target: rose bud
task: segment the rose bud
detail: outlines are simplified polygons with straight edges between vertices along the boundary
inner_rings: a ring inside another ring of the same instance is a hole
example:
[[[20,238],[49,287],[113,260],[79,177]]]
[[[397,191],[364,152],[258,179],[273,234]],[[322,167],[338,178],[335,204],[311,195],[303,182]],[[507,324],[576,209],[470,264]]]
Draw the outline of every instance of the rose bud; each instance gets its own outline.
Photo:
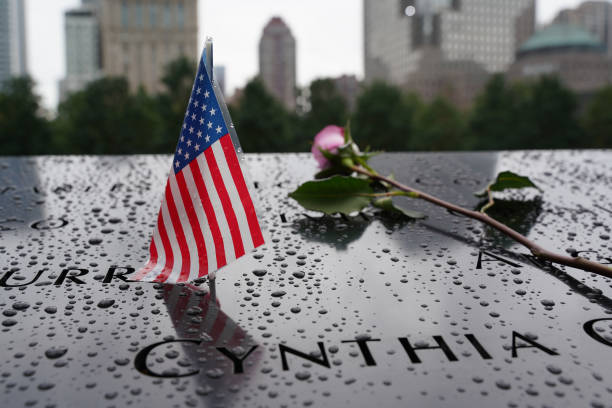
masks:
[[[333,125],[328,125],[316,135],[314,141],[311,151],[316,161],[318,162],[319,168],[324,169],[331,165],[327,158],[325,158],[320,149],[328,151],[331,153],[337,153],[339,147],[344,144],[344,128]]]

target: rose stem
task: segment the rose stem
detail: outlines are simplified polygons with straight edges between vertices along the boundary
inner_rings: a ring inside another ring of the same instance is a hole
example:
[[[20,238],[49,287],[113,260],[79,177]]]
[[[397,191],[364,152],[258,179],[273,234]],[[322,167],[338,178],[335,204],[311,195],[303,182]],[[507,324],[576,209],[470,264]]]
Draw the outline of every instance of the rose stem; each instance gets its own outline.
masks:
[[[580,257],[571,257],[562,255],[546,250],[511,228],[500,222],[492,218],[485,213],[466,209],[410,187],[391,179],[369,171],[359,166],[349,166],[352,170],[365,176],[385,182],[401,190],[412,194],[419,198],[470,218],[477,220],[494,228],[526,247],[536,257],[560,264],[580,269],[598,274],[612,279],[612,269],[602,264]]]

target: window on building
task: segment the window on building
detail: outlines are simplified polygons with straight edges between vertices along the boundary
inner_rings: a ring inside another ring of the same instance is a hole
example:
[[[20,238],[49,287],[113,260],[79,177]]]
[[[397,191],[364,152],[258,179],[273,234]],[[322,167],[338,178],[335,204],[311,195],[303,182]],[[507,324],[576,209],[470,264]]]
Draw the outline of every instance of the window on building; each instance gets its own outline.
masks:
[[[135,17],[136,26],[141,27],[143,26],[143,7],[141,3],[138,3],[134,5]]]
[[[157,5],[152,3],[149,7],[149,24],[152,28],[153,27],[157,26],[158,12]]]
[[[177,21],[177,26],[182,28],[184,25],[184,6],[182,2],[182,1],[177,4],[177,17],[176,15]]]
[[[169,2],[166,2],[164,6],[163,19],[163,26],[165,27],[169,27],[171,24],[171,10]]]
[[[137,59],[138,76],[141,80],[145,78],[144,77],[143,67],[144,59],[144,53],[143,44],[139,43],[136,45]]]
[[[156,78],[156,73],[157,55],[157,51],[156,46],[154,43],[151,48],[151,64],[153,73],[153,77]]]
[[[127,76],[129,72],[129,45],[126,43],[124,43],[122,49],[123,47],[123,72],[124,76]]]
[[[129,24],[129,7],[127,3],[127,0],[123,0],[121,6],[121,22],[123,27],[127,27]]]

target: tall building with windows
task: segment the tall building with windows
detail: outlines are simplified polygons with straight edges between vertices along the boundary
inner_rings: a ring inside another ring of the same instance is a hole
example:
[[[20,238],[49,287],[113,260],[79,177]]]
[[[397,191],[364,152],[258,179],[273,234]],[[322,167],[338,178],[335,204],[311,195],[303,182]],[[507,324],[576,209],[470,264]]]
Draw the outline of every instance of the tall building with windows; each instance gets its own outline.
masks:
[[[585,1],[574,9],[565,9],[559,12],[552,24],[565,24],[578,27],[590,33],[598,39],[606,48],[606,53],[608,57],[612,57],[612,4],[607,1]]]
[[[283,20],[279,17],[273,17],[265,27],[259,45],[259,74],[266,87],[278,100],[282,102],[287,109],[292,110],[296,109],[296,42],[289,28]]]
[[[197,0],[103,0],[102,5],[101,32],[102,44],[102,67],[105,75],[126,77],[132,90],[136,90],[141,86],[149,92],[155,93],[163,89],[161,78],[166,65],[182,55],[196,62],[199,54],[197,39],[198,30],[197,13]]]
[[[100,77],[101,73],[101,54],[100,31],[98,2],[83,0],[81,7],[66,11],[64,15],[65,33],[66,77],[59,82],[60,101],[64,100],[68,94],[82,89],[90,82]]]
[[[381,79],[400,85],[406,84],[412,75],[422,67],[421,60],[429,54],[432,49],[440,51],[443,61],[471,61],[481,66],[488,72],[501,72],[506,70],[513,61],[516,49],[533,34],[535,27],[535,0],[364,0],[364,23],[365,73],[366,81]]]
[[[11,77],[25,75],[27,71],[26,38],[25,29],[25,9],[24,0],[0,0],[0,84]]]

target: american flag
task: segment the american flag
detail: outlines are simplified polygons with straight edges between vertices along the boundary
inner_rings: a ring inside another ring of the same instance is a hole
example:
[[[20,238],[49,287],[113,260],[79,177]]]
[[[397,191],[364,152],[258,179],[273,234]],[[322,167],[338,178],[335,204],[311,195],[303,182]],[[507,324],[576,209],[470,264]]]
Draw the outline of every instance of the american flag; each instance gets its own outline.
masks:
[[[253,201],[249,192],[227,124],[231,123],[222,99],[217,97],[205,63],[205,53],[203,53],[199,65],[164,194],[150,246],[148,263],[131,279],[146,281],[173,283],[191,281],[219,269],[264,243],[264,239]]]

